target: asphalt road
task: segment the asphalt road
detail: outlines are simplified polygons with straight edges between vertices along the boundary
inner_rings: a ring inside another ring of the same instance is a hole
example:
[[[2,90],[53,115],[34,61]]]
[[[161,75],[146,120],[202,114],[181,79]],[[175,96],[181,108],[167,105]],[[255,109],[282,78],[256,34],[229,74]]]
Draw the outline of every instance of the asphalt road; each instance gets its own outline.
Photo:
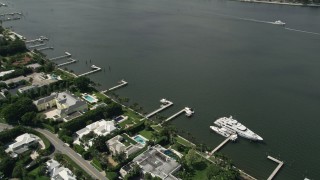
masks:
[[[69,157],[91,176],[96,179],[103,180],[107,180],[107,178],[105,177],[89,163],[86,161],[80,156],[72,149],[66,145],[65,145],[63,141],[62,141],[54,134],[47,130],[37,128],[38,129],[34,129],[46,136],[47,139],[52,143],[56,150],[56,151],[60,151],[61,153],[65,154]]]
[[[47,130],[36,128],[35,130],[41,133],[46,136],[46,137],[52,144],[55,148],[55,151],[59,151],[64,154],[65,154],[69,157],[91,176],[96,179],[102,180],[106,180],[108,179],[97,170],[89,163],[86,161],[72,149],[69,147],[54,134]],[[9,129],[13,128],[11,125],[0,123],[0,132],[4,130],[5,129]]]

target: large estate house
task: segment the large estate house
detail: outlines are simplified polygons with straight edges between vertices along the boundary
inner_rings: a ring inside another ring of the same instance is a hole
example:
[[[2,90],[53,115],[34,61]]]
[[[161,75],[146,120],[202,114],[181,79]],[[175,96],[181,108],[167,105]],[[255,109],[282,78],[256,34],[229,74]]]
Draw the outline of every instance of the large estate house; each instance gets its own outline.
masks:
[[[63,118],[75,112],[86,112],[88,109],[87,103],[79,98],[75,97],[74,95],[67,91],[59,93],[53,93],[50,95],[46,97],[40,99],[33,102],[36,106],[39,112],[40,111],[44,111],[52,108],[56,106],[57,107],[56,111],[56,115],[60,118]]]

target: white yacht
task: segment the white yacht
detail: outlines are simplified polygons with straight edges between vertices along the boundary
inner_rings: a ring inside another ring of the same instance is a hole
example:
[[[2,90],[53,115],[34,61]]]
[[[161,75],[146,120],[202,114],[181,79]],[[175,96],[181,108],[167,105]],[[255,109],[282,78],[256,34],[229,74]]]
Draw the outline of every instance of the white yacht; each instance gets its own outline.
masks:
[[[190,117],[191,116],[194,114],[194,110],[192,108],[186,107],[185,106],[185,110],[184,108],[186,115],[186,116]]]
[[[285,23],[279,20],[276,21],[272,23],[276,25],[284,26],[286,23]]]
[[[219,118],[213,123],[219,126],[231,131],[235,131],[239,136],[252,140],[258,141],[262,141],[264,139],[258,135],[240,123],[236,120],[232,118],[232,116],[228,117],[230,118],[225,117]]]
[[[221,128],[213,126],[210,126],[211,129],[216,132],[216,133],[228,138],[229,137],[231,136],[231,140],[234,141],[238,138],[238,137],[235,131],[227,130],[226,128],[222,127]]]

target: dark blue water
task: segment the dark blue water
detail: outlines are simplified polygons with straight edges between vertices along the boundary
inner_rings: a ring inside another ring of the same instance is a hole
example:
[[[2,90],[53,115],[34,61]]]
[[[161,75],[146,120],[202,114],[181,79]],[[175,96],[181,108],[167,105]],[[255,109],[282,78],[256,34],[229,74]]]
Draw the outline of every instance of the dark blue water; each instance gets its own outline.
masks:
[[[318,138],[320,134],[319,112],[320,102],[320,63],[319,58],[320,36],[287,30],[282,27],[256,21],[272,22],[278,20],[286,22],[286,27],[320,33],[320,9],[314,8],[244,3],[229,1],[199,0],[111,0],[107,1],[97,0],[87,1],[81,0],[57,1],[16,0],[6,1],[11,7],[0,9],[2,11],[18,10],[24,13],[24,20],[7,23],[4,26],[12,26],[18,32],[31,39],[44,35],[50,38],[49,46],[54,46],[55,51],[46,51],[49,57],[61,56],[66,50],[81,62],[67,66],[78,74],[90,70],[90,63],[86,64],[91,59],[93,64],[106,68],[106,72],[95,73],[89,77],[102,84],[101,89],[107,89],[123,78],[130,82],[128,86],[116,92],[122,96],[129,97],[131,102],[138,102],[148,112],[158,107],[160,99],[164,97],[175,102],[174,106],[161,115],[169,116],[187,106],[193,107],[197,113],[190,119],[181,116],[173,121],[179,130],[190,132],[197,141],[205,143],[213,147],[219,144],[224,138],[211,132],[209,127],[217,117],[232,115],[249,128],[264,138],[264,143],[253,143],[242,138],[237,144],[229,143],[220,151],[233,159],[235,165],[259,179],[266,179],[277,165],[266,158],[268,154],[285,161],[285,166],[278,174],[277,179],[302,179],[306,176],[315,179],[320,179],[320,144]]]

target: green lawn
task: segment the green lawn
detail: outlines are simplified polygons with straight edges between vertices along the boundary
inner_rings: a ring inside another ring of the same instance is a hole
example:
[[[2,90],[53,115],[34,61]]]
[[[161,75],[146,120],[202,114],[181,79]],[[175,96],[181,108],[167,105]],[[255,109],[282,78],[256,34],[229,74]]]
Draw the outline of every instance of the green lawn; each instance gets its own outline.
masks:
[[[93,94],[95,94],[99,101],[99,102],[102,101],[103,103],[104,100],[109,99],[101,93],[100,92],[96,92]]]
[[[153,125],[151,126],[155,131],[159,132],[164,129],[160,126],[158,125]]]
[[[127,125],[132,124],[133,124],[133,119],[132,118],[128,118],[128,119],[120,123],[119,122],[119,126],[122,128],[125,128],[126,125],[129,124]]]
[[[149,140],[152,139],[152,131],[143,130],[138,133]]]
[[[143,117],[133,111],[128,109],[124,109],[124,115],[127,116],[133,120],[133,121],[137,122],[141,121],[139,120],[143,118]]]
[[[194,147],[194,144],[191,143],[178,136],[176,138],[177,142],[187,147]]]
[[[29,176],[30,175],[34,176],[36,180],[50,180],[50,178],[46,176],[38,176],[39,172],[38,174],[39,168],[38,166],[37,168],[36,168],[29,172]]]
[[[132,144],[137,144],[137,142],[132,139],[127,135],[125,134],[120,135],[128,142]]]
[[[207,162],[203,161],[201,161],[197,166],[195,169],[194,175],[193,175],[192,179],[196,180],[201,179],[207,179],[207,172],[209,164]]]
[[[93,160],[90,164],[94,166],[97,170],[101,172],[102,171],[102,167],[99,161],[95,158],[93,158]]]

